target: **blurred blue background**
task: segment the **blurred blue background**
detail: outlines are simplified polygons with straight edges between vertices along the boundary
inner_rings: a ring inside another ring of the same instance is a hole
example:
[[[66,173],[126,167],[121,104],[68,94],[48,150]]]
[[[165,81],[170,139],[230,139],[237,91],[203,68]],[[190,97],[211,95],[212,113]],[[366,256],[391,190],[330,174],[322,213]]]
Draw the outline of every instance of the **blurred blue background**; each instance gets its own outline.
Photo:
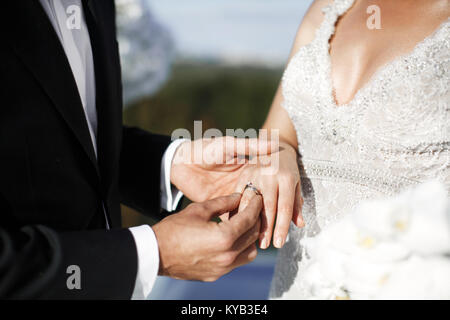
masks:
[[[194,281],[186,281],[176,280],[165,277],[158,277],[155,285],[148,299],[167,300],[245,300],[249,299],[262,300],[267,299],[274,270],[275,258],[275,254],[274,250],[264,251],[261,250],[256,260],[250,264],[241,267],[234,270],[217,281],[212,283],[206,283]]]
[[[311,1],[307,0],[163,0],[148,0],[149,4],[160,21],[164,22],[173,34],[179,56],[186,58],[213,58],[227,63],[242,64],[256,64],[271,65],[280,67],[286,62],[292,43],[300,22]]]
[[[217,128],[224,132],[228,128],[259,128],[263,123],[282,75],[298,27],[312,0],[116,0],[118,15],[118,37],[121,56],[125,100],[124,121],[127,125],[138,126],[153,132],[170,135],[174,129],[183,128],[193,131],[193,121],[202,120],[204,129]],[[149,299],[267,299],[276,257],[274,248],[261,252],[254,262],[236,270],[214,283],[205,283],[175,280],[163,277],[159,277]],[[153,224],[158,220],[145,217],[128,208],[122,207],[124,226],[146,223]]]

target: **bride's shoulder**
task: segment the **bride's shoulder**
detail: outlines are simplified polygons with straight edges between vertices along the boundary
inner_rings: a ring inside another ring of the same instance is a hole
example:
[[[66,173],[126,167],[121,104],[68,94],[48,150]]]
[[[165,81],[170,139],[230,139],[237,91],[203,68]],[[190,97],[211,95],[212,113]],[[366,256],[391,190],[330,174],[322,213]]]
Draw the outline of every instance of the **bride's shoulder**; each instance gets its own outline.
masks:
[[[312,23],[316,25],[316,26],[320,25],[323,20],[323,9],[328,6],[339,0],[314,0],[310,6],[305,16],[304,20],[307,20],[308,23]]]
[[[328,6],[332,4],[335,0],[314,0],[304,17],[299,27],[294,45],[293,52],[297,52],[300,48],[308,44],[313,41],[315,37],[316,31],[321,25],[324,19],[323,9]]]

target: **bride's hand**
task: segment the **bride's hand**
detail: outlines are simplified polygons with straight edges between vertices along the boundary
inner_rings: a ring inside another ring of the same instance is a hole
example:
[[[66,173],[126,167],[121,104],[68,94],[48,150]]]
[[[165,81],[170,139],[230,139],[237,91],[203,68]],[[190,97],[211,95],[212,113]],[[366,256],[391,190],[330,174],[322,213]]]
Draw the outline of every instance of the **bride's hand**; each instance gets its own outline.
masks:
[[[287,144],[280,143],[280,149],[279,153],[266,156],[259,156],[256,164],[251,164],[257,161],[252,161],[243,168],[237,186],[237,191],[242,191],[246,184],[250,181],[263,194],[264,208],[262,216],[262,223],[260,237],[260,248],[265,249],[269,246],[273,235],[273,243],[276,248],[280,248],[285,244],[291,220],[298,227],[304,227],[304,222],[301,211],[303,203],[296,150]]]

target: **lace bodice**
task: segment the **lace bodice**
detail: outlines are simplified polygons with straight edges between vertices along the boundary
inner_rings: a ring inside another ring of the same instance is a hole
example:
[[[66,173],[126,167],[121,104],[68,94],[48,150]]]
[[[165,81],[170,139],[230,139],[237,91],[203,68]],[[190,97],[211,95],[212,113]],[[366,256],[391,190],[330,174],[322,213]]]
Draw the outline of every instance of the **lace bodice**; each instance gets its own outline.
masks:
[[[337,107],[334,97],[331,77],[330,38],[334,34],[336,22],[353,4],[355,0],[336,0],[323,10],[324,20],[311,43],[301,48],[288,65],[283,78],[284,105],[297,132],[301,156],[300,165],[305,203],[303,213],[307,226],[303,231],[291,226],[289,238],[285,246],[280,252],[271,291],[270,298],[307,298],[309,294],[302,289],[301,271],[302,267],[302,249],[299,243],[302,237],[315,235],[322,228],[349,211],[361,201],[395,194],[408,187],[430,179],[438,179],[450,189],[450,18],[431,35],[419,43],[410,53],[398,57],[381,68],[350,102]]]

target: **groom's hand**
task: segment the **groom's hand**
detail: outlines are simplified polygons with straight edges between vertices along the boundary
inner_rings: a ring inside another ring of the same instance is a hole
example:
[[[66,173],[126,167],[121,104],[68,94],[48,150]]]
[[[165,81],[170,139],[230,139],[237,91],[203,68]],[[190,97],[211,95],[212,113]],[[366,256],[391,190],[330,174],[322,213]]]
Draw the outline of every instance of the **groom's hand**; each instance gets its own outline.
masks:
[[[175,186],[187,197],[195,202],[200,202],[235,192],[237,182],[248,160],[258,156],[269,155],[279,150],[279,146],[277,142],[263,139],[243,139],[231,137],[218,137],[220,138],[202,139],[191,141],[187,141],[180,146],[174,156],[171,169],[171,182]]]
[[[229,220],[218,223],[210,220],[227,212],[235,211],[238,207],[241,199],[241,194],[234,194],[229,196],[222,197],[201,203],[192,204],[179,213],[169,216],[153,227],[158,241],[160,256],[160,267],[159,274],[178,279],[208,281],[214,281],[237,267],[250,262],[256,257],[257,253],[255,242],[257,241],[260,229],[260,213],[262,209],[262,196],[253,197],[245,209],[233,215]]]

